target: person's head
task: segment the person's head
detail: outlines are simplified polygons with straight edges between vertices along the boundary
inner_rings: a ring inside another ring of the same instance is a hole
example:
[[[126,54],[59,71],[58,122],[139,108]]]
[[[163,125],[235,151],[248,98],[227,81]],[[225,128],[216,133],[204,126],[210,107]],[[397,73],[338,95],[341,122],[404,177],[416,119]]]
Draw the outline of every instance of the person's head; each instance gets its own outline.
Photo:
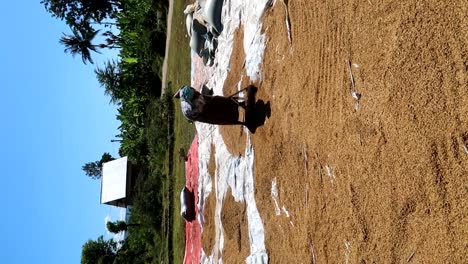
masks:
[[[189,86],[183,86],[175,93],[174,98],[179,98],[184,101],[186,101],[188,102],[192,100],[197,92],[195,89]]]

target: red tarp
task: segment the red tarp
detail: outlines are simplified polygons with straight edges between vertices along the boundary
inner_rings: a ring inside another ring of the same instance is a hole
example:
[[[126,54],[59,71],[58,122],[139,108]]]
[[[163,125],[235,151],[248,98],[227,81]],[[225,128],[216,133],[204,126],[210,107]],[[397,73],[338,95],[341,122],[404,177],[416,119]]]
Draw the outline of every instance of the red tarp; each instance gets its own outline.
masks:
[[[187,155],[187,160],[185,163],[186,187],[194,193],[195,199],[195,211],[196,215],[195,220],[190,222],[186,222],[185,227],[185,249],[184,264],[196,264],[200,263],[201,251],[201,228],[200,224],[198,220],[198,209],[197,205],[199,200],[198,193],[198,180],[199,174],[198,159],[198,136],[195,136],[189,151]]]
[[[195,194],[195,208],[196,218],[191,222],[186,222],[185,231],[185,240],[186,244],[185,249],[184,264],[199,264],[201,256],[201,228],[198,219],[198,209],[197,205],[199,200],[198,193],[198,180],[199,174],[198,159],[198,136],[195,136],[187,156],[187,160],[185,164],[186,180],[186,187]],[[203,64],[203,60],[197,55],[192,55],[192,67],[191,86],[200,91],[203,84],[206,84],[213,71],[211,67],[207,67]]]

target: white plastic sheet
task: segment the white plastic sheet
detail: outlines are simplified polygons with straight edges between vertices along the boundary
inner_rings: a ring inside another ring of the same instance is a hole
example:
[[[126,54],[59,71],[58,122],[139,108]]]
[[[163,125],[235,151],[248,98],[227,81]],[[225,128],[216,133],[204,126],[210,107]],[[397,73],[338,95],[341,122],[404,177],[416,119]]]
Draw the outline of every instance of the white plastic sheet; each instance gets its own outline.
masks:
[[[262,220],[256,205],[254,194],[254,150],[248,135],[247,142],[238,142],[246,145],[245,155],[241,157],[232,155],[228,150],[220,133],[218,126],[200,123],[195,123],[199,137],[199,194],[200,200],[198,206],[200,214],[198,219],[203,227],[205,220],[203,216],[203,208],[208,195],[216,195],[216,206],[214,212],[215,234],[215,242],[212,252],[202,252],[201,263],[222,263],[222,253],[224,245],[224,236],[221,218],[223,201],[229,187],[236,202],[245,202],[247,208],[247,214],[250,249],[250,255],[246,258],[246,263],[268,263],[268,257],[265,246],[264,235],[264,228]],[[214,66],[210,68],[201,67],[200,60],[192,60],[192,86],[197,87],[204,83],[213,90],[215,94],[222,95],[224,83],[228,73],[230,60],[233,48],[234,33],[242,24],[244,32],[244,49],[246,56],[245,68],[250,79],[255,80],[261,79],[260,66],[263,60],[266,36],[261,33],[261,19],[269,0],[258,0],[254,1],[242,0],[224,0],[222,14],[223,30],[218,39],[218,47],[216,53]],[[215,146],[216,171],[212,181],[208,171],[208,165],[210,161],[211,143]],[[207,77],[200,79],[200,71]],[[204,1],[199,1],[203,7]],[[196,72],[194,67],[199,67]],[[244,129],[247,136],[248,130]]]

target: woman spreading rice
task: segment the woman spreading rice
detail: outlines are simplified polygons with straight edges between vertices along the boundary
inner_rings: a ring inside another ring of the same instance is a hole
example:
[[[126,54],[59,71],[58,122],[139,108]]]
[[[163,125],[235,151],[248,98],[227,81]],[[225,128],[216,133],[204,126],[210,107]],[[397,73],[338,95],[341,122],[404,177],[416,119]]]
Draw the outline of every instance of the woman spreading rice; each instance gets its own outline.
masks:
[[[227,97],[221,96],[203,95],[192,87],[188,86],[182,86],[173,97],[181,99],[181,108],[184,115],[188,120],[212,124],[223,125],[245,125],[245,122],[239,120],[239,106],[245,109],[250,107],[249,103],[255,100],[254,98],[256,90],[255,86],[249,86],[242,90],[247,90],[247,101],[239,101],[240,97],[231,96]]]

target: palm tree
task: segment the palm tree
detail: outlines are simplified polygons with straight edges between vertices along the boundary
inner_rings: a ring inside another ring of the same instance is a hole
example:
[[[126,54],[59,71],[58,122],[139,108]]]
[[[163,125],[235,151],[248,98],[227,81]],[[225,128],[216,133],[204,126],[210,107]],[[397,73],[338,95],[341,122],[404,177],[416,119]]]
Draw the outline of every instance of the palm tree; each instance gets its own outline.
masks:
[[[96,36],[99,32],[99,30],[89,29],[83,30],[85,29],[79,30],[75,27],[71,27],[73,35],[68,35],[64,33],[59,42],[65,46],[65,52],[68,53],[68,52],[74,56],[77,54],[81,54],[82,60],[85,65],[87,61],[93,64],[93,60],[92,60],[90,51],[95,51],[93,52],[100,53],[97,48],[103,48],[107,46],[103,44],[96,45],[91,42]]]
[[[121,100],[123,96],[120,74],[120,69],[117,63],[113,60],[105,62],[104,68],[95,68],[95,72],[97,79],[101,86],[105,88],[105,95],[109,95],[111,99],[111,103],[117,104]]]

